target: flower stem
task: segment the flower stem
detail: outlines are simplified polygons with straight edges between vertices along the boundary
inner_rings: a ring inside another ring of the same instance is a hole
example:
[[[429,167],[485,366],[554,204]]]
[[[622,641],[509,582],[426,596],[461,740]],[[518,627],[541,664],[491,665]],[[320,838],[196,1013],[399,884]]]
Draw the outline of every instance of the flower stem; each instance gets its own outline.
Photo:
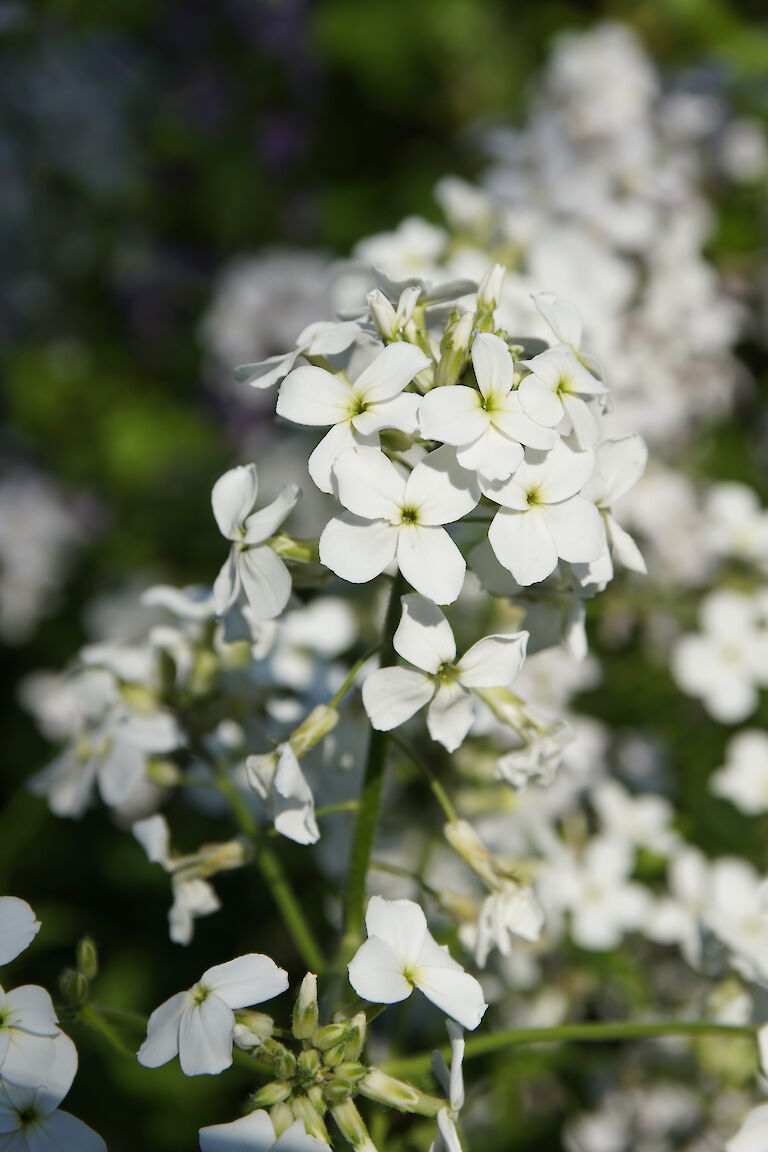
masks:
[[[380,649],[378,643],[365,652],[354,664],[345,678],[338,690],[329,702],[328,707],[331,709],[336,709],[343,698],[352,686],[357,675],[366,662]]]
[[[389,733],[372,729],[352,844],[344,906],[344,932],[341,945],[342,958],[350,958],[362,938],[367,875],[377,827]],[[380,648],[380,667],[388,667],[395,663],[396,656],[393,646],[393,638],[400,618],[401,608],[400,599],[408,586],[399,571],[391,588]]]
[[[134,1051],[128,1047],[105,1017],[105,1013],[89,1002],[80,1007],[77,1013],[77,1020],[87,1027],[103,1036],[117,1052],[124,1056],[134,1057]]]
[[[270,891],[303,962],[316,974],[325,969],[325,959],[305,916],[300,903],[292,888],[278,856],[269,845],[263,842],[257,822],[235,783],[222,770],[217,773],[218,788],[229,801],[234,816],[243,833],[255,843],[254,859]]]
[[[391,740],[401,751],[424,775],[428,782],[431,789],[449,822],[454,823],[459,820],[458,814],[445,789],[428,765],[400,738],[396,736],[390,736]]]
[[[571,1042],[589,1042],[594,1043],[679,1036],[697,1037],[711,1035],[755,1038],[757,1028],[747,1025],[734,1025],[705,1020],[701,1021],[609,1022],[572,1023],[546,1028],[523,1028],[467,1039],[464,1058],[469,1059],[493,1053],[511,1047],[535,1044]],[[428,1071],[431,1065],[431,1052],[414,1056],[394,1059],[380,1065],[382,1071],[395,1076],[406,1076]],[[447,1059],[451,1053],[447,1046],[441,1050]]]

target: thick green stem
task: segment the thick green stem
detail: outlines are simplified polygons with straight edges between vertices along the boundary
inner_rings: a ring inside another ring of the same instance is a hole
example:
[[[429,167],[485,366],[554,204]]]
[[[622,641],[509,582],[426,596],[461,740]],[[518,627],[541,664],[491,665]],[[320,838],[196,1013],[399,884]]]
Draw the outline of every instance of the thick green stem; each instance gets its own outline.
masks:
[[[470,1038],[466,1043],[464,1058],[468,1059],[497,1052],[509,1047],[537,1044],[571,1042],[586,1042],[595,1043],[680,1036],[698,1037],[712,1035],[756,1038],[756,1028],[748,1025],[733,1025],[710,1021],[659,1021],[655,1022],[609,1022],[565,1024],[548,1028],[532,1028],[511,1030],[489,1035]],[[431,1065],[431,1052],[414,1056],[394,1059],[380,1065],[383,1072],[400,1077],[427,1072]],[[447,1059],[451,1053],[447,1045],[441,1050]]]
[[[351,850],[344,906],[344,933],[341,946],[342,958],[349,959],[362,939],[367,874],[377,828],[389,733],[372,730],[369,745]],[[401,609],[400,599],[408,586],[399,572],[393,583],[385,619],[380,650],[380,667],[387,667],[395,664],[396,656],[393,646],[393,637],[400,619]]]
[[[218,787],[229,801],[234,815],[242,831],[255,844],[254,859],[271,893],[304,964],[315,973],[321,973],[325,967],[325,961],[321,950],[304,915],[303,909],[290,884],[279,858],[270,846],[263,842],[257,822],[237,787],[223,771],[217,774]]]

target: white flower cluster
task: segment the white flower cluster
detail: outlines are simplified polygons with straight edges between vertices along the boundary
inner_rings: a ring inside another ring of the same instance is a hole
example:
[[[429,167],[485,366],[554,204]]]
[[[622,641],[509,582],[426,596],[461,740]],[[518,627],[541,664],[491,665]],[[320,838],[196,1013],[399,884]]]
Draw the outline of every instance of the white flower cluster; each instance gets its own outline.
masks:
[[[106,1144],[92,1129],[59,1107],[72,1085],[77,1069],[77,1052],[71,1040],[61,1029],[49,993],[38,985],[25,985],[6,991],[0,988],[0,1148],[13,1152],[35,1152],[44,1148],[54,1152],[106,1152]],[[0,965],[8,964],[29,946],[41,927],[30,906],[16,897],[0,896]]]

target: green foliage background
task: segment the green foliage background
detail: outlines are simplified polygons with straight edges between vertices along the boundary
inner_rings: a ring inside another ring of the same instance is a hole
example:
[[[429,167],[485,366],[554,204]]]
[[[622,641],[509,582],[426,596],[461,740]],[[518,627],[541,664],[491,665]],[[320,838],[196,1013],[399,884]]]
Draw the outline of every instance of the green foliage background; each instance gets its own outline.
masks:
[[[116,834],[100,811],[78,824],[57,821],[20,786],[49,752],[16,701],[16,683],[28,671],[63,665],[82,641],[82,611],[92,593],[151,573],[177,582],[210,581],[223,556],[209,508],[209,488],[233,457],[217,403],[204,388],[198,328],[216,271],[233,255],[273,244],[307,244],[343,255],[360,236],[389,227],[411,212],[438,218],[430,193],[439,176],[477,170],[469,129],[478,122],[514,118],[524,111],[530,79],[556,33],[612,16],[634,24],[664,72],[694,67],[722,74],[737,106],[768,118],[768,24],[762,0],[648,0],[644,3],[503,3],[498,0],[273,0],[42,0],[0,11],[0,116],[13,174],[23,187],[30,226],[19,235],[0,217],[0,270],[12,302],[25,276],[45,285],[38,306],[9,309],[0,328],[2,444],[68,484],[95,492],[107,508],[107,523],[77,569],[60,611],[22,649],[1,649],[0,889],[29,898],[45,925],[38,942],[10,977],[54,984],[80,934],[92,932],[103,953],[98,998],[113,1005],[147,1010],[195,978],[211,963],[243,950],[267,950],[301,974],[266,897],[247,876],[225,876],[216,882],[229,913],[202,922],[188,951],[166,940],[167,881],[128,836]],[[249,1085],[241,1072],[187,1082],[175,1066],[149,1073],[78,1026],[81,1071],[67,1105],[103,1134],[114,1152],[140,1147],[176,1152],[196,1147],[197,1126],[234,1116]],[[650,727],[670,743],[689,834],[714,853],[739,845],[766,866],[765,829],[716,804],[697,805],[706,775],[718,764],[725,734],[679,697],[632,638],[609,661],[605,689],[585,704],[614,724]],[[485,1150],[557,1148],[559,1122],[596,1058],[564,1052],[546,1058],[528,1053],[481,1067],[496,1132],[483,1143]],[[748,433],[756,412],[748,407],[735,424],[701,440],[693,462],[700,471],[748,480],[767,494],[758,451]],[[737,269],[748,265],[760,240],[760,207],[741,192],[722,205],[712,258]],[[593,959],[598,984],[605,962],[630,999],[641,986],[626,957]],[[311,862],[289,848],[288,860],[312,899]],[[397,1149],[427,1148],[430,1136],[417,1126],[411,1139],[390,1137]],[[518,1117],[522,1093],[543,1104],[533,1125]],[[48,93],[43,115],[26,100],[26,84]],[[208,824],[188,834],[212,840],[230,831]],[[765,373],[754,349],[743,349],[761,378]],[[112,115],[102,130],[101,102]]]

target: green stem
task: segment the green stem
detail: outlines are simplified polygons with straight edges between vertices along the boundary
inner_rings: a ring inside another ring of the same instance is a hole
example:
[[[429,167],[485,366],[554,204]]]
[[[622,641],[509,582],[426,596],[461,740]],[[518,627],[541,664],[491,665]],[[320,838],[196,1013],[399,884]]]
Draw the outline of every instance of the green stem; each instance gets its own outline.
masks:
[[[367,874],[377,827],[389,734],[372,729],[351,849],[344,905],[344,932],[341,945],[342,958],[350,958],[362,938]],[[401,596],[408,587],[399,571],[391,587],[380,649],[380,668],[395,664],[396,656],[393,646],[393,639],[401,614]]]
[[[352,686],[357,675],[366,662],[375,654],[378,652],[380,645],[378,643],[369,649],[357,660],[348,673],[337,692],[329,702],[328,707],[335,710],[338,706],[343,698]]]
[[[427,764],[398,736],[391,735],[390,739],[401,751],[423,774],[427,780],[431,789],[449,822],[453,823],[458,822],[459,816],[445,789]]]
[[[315,811],[315,819],[321,820],[329,816],[340,813],[357,811],[359,802],[355,799],[350,799],[319,807]],[[270,828],[267,832],[269,839],[278,839],[280,835],[275,828]]]
[[[323,972],[325,961],[321,950],[304,915],[301,905],[275,852],[261,840],[259,827],[251,811],[236,785],[223,771],[218,771],[217,778],[219,789],[229,800],[234,816],[244,834],[255,843],[254,859],[268,887],[303,961],[309,969],[316,973]]]
[[[105,1019],[105,1015],[92,1004],[86,1003],[77,1011],[77,1018],[82,1024],[106,1038],[115,1050],[124,1056],[135,1057],[135,1052],[127,1046],[109,1022]]]
[[[638,1039],[649,1039],[673,1036],[698,1036],[715,1035],[756,1038],[756,1028],[748,1025],[733,1025],[710,1021],[659,1021],[655,1022],[621,1022],[565,1024],[548,1028],[532,1028],[511,1030],[485,1036],[470,1038],[466,1044],[464,1058],[469,1059],[497,1052],[509,1047],[537,1044],[568,1042],[585,1042],[596,1043]],[[427,1072],[431,1065],[431,1052],[392,1060],[380,1065],[382,1072],[399,1077]],[[449,1046],[441,1049],[446,1059],[450,1056]]]
[[[416,874],[408,869],[386,862],[372,859],[369,866],[373,870],[400,877],[405,878],[416,884],[426,893],[436,899],[440,899],[437,891]]]

